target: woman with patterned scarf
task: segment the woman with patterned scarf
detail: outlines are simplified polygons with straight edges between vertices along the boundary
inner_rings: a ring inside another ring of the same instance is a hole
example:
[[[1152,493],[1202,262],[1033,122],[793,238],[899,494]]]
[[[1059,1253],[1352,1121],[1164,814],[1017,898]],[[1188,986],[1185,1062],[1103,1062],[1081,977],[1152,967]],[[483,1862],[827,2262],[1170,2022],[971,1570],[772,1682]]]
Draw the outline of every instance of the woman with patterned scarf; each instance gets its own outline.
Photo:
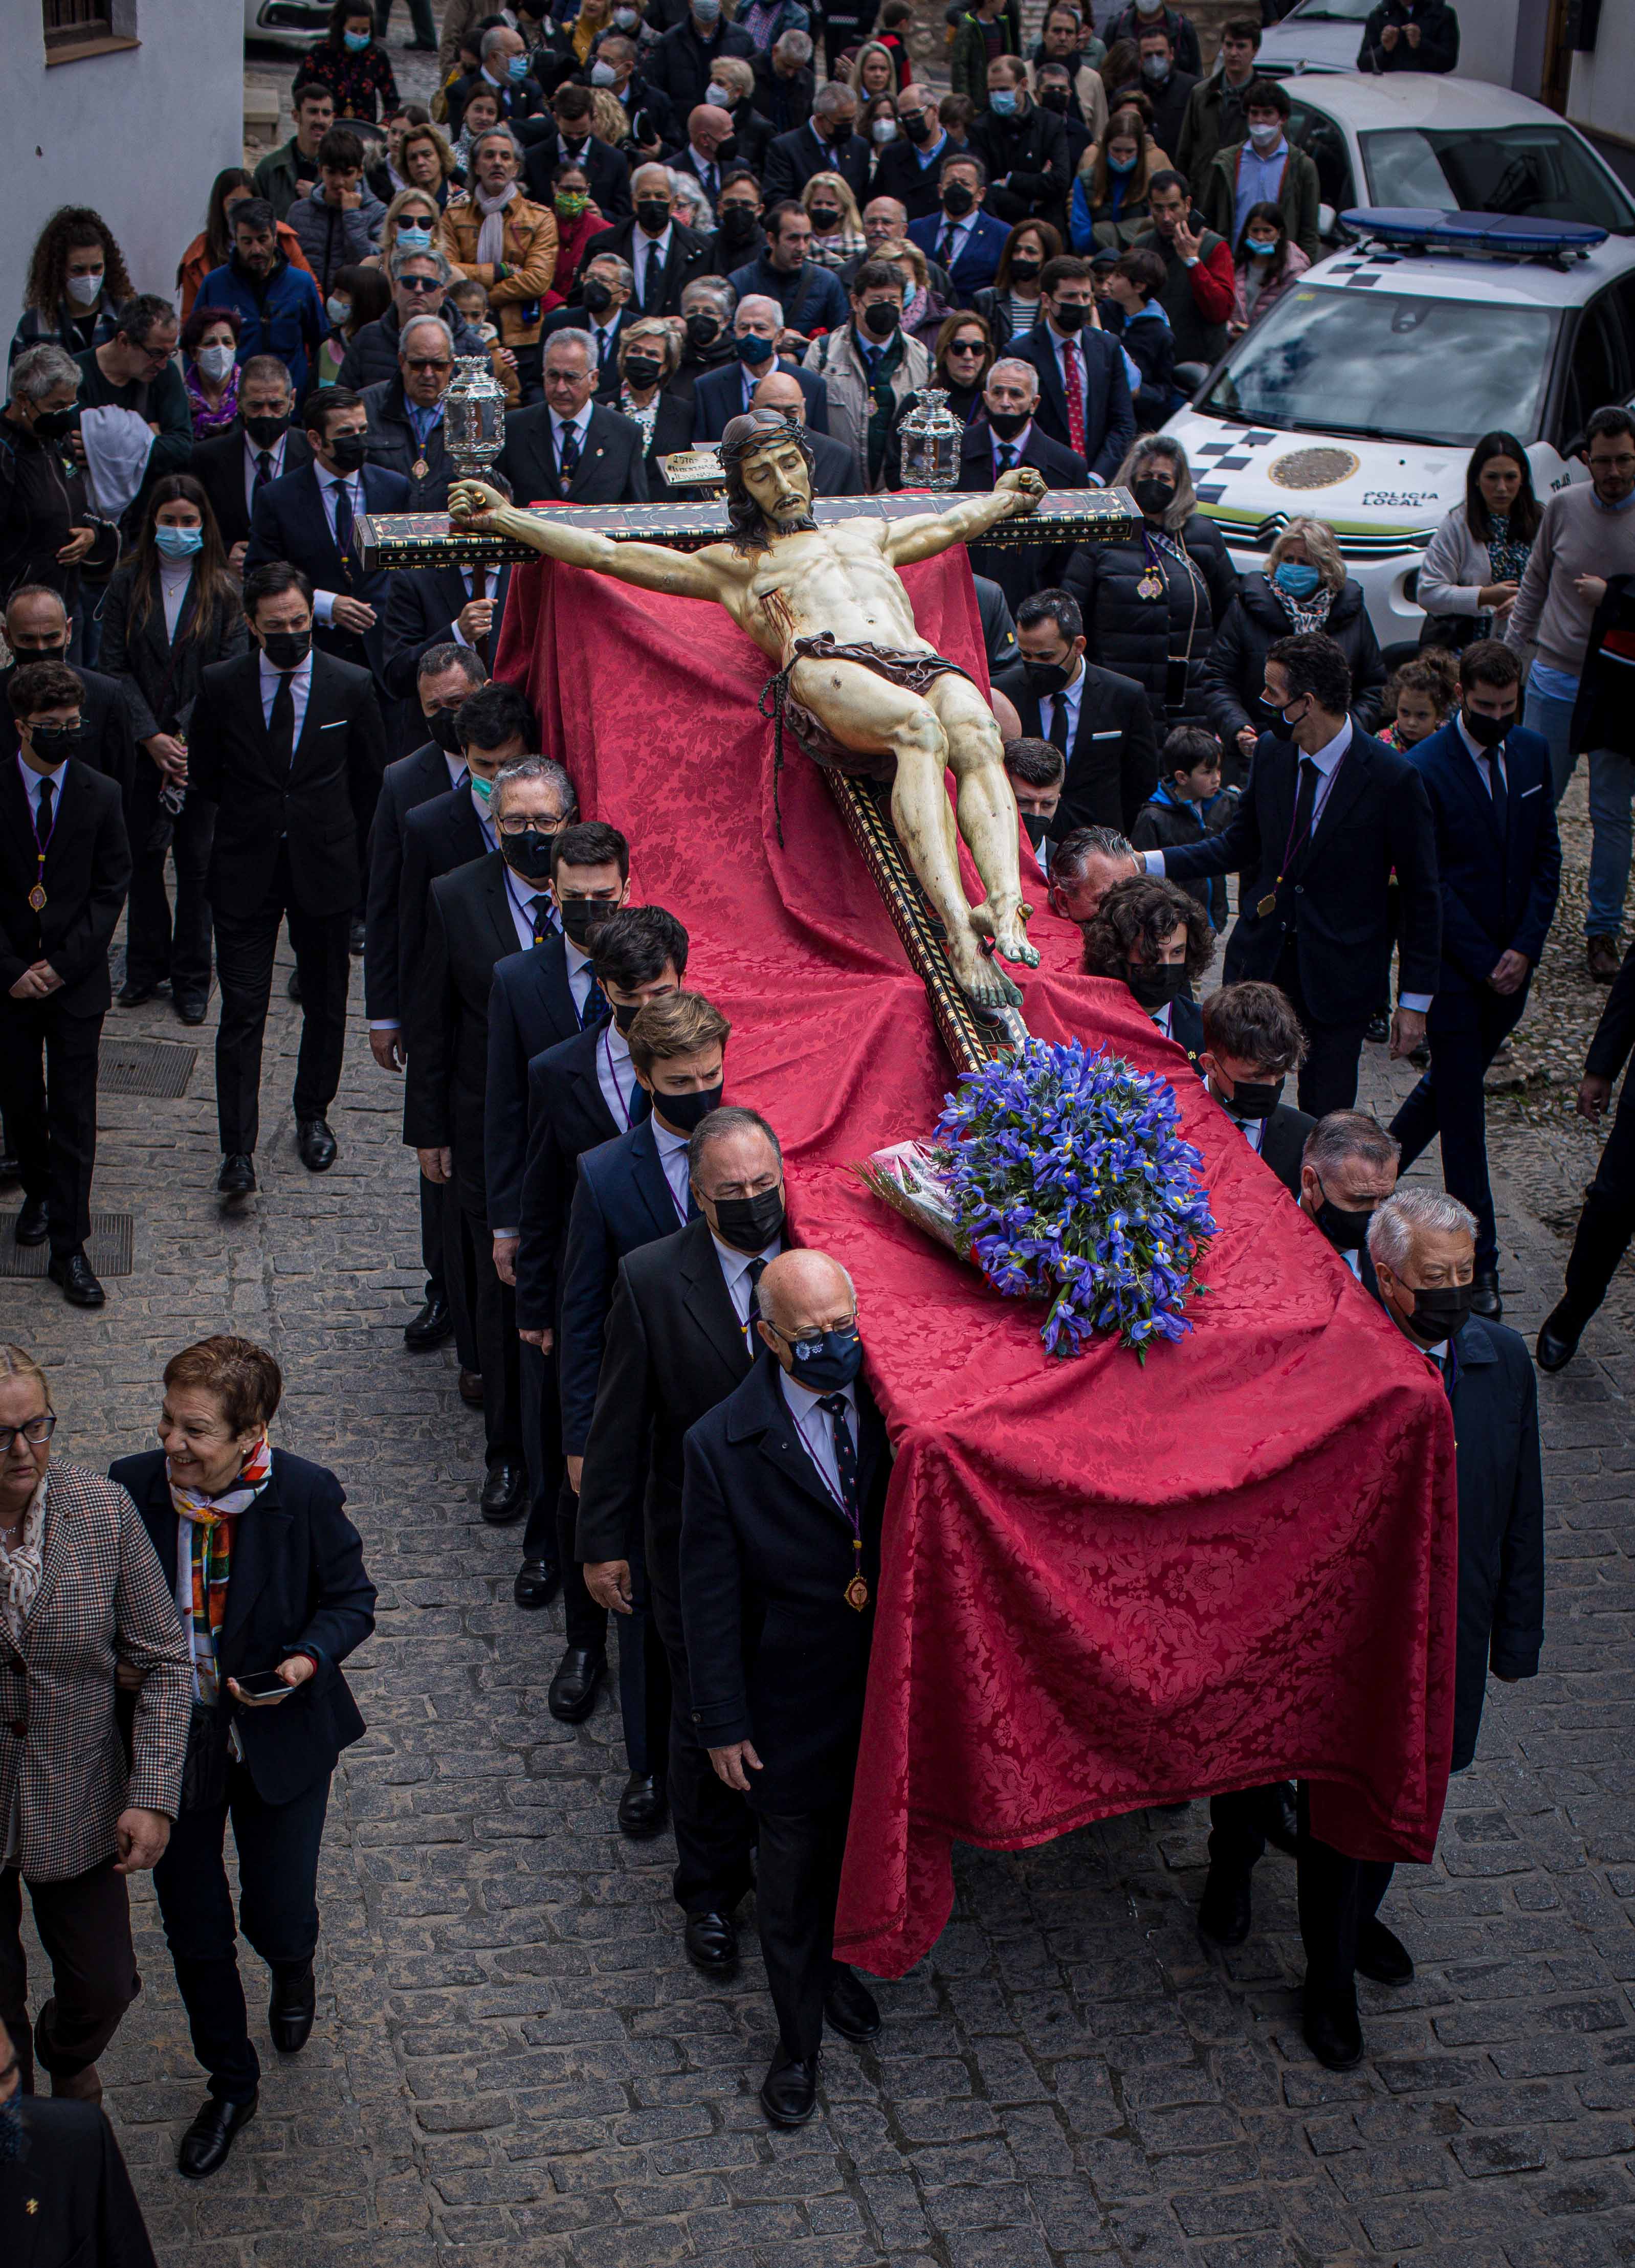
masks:
[[[181,2140],[178,2170],[195,2180],[216,2172],[257,2105],[260,2066],[249,2033],[223,1852],[230,1820],[240,1868],[239,1926],[273,1974],[267,2020],[275,2048],[292,2055],[305,2045],[315,2018],[316,1876],[330,1780],[339,1754],[365,1730],[339,1665],[373,1629],[375,1596],[338,1480],[324,1468],[271,1447],[267,1432],[282,1395],[282,1374],[271,1354],[247,1340],[222,1335],[182,1350],[166,1366],[158,1451],[119,1461],[110,1476],[129,1491],[173,1594],[192,1660],[193,1715],[179,1815],[154,1885],[196,2055],[209,2074],[210,2097]]]
[[[188,1713],[187,1651],[167,1585],[129,1495],[91,1470],[50,1458],[56,1418],[44,1372],[21,1347],[0,1344],[0,2015],[17,2049],[24,2092],[33,2092],[34,2062],[50,2073],[52,2095],[96,2103],[102,2094],[96,2064],[138,1990],[126,1877],[156,1864],[177,1812]],[[53,1988],[31,2032],[20,1928],[23,1882],[52,1969]],[[115,1721],[115,1663],[130,1666],[140,1686],[128,1761]]]

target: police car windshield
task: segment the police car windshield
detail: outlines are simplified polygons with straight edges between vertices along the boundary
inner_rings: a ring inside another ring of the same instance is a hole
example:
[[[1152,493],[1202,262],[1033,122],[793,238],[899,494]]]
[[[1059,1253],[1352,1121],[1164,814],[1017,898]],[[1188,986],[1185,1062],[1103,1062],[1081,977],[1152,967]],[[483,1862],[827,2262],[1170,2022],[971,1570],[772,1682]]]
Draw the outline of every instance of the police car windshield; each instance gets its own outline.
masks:
[[[1550,310],[1392,294],[1376,288],[1295,286],[1238,346],[1201,405],[1208,410],[1276,427],[1467,446],[1494,428],[1536,436],[1557,318]]]
[[[1292,16],[1304,22],[1365,22],[1376,0],[1305,0],[1305,4],[1290,11]]]
[[[1378,206],[1447,209],[1595,224],[1614,233],[1635,233],[1635,205],[1571,129],[1550,122],[1528,122],[1484,130],[1424,128],[1366,132],[1359,136],[1370,204]]]

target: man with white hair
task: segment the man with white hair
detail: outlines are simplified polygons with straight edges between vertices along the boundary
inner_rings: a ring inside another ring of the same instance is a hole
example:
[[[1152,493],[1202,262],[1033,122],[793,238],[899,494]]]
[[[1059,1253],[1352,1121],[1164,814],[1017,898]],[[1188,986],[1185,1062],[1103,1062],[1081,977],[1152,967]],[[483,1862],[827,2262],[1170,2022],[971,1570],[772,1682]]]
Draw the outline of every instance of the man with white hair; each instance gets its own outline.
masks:
[[[452,330],[438,315],[414,317],[399,333],[399,375],[365,388],[359,396],[367,415],[366,444],[370,460],[400,474],[409,480],[415,497],[410,511],[445,510],[453,471],[444,442],[445,399],[453,374],[455,354]]]
[[[505,23],[497,23],[481,35],[477,50],[481,58],[478,70],[458,80],[448,91],[448,124],[451,136],[459,136],[467,103],[480,89],[493,95],[500,120],[532,116],[543,107],[543,92],[539,82],[529,74],[527,46],[518,31]]]
[[[520,503],[538,499],[570,501],[577,504],[648,501],[644,435],[637,423],[594,401],[599,379],[595,342],[583,329],[565,328],[547,335],[543,357],[544,402],[507,417],[504,447],[497,466]]]
[[[1045,434],[1035,419],[1040,393],[1040,375],[1035,364],[1015,357],[1002,357],[990,368],[983,391],[983,416],[967,425],[962,438],[959,488],[966,491],[991,490],[1002,473],[1021,465],[1038,470],[1049,490],[1087,487],[1089,477],[1084,458]],[[973,545],[970,555],[973,572],[983,572],[1000,585],[1013,613],[1035,592],[1058,585],[1071,554],[1071,546],[1028,545],[1012,547]]]
[[[737,352],[732,362],[699,376],[694,389],[694,446],[720,440],[731,418],[748,411],[760,380],[778,372],[793,377],[806,401],[806,423],[814,434],[829,432],[829,394],[823,378],[776,350],[783,328],[783,314],[777,300],[752,291],[739,300],[733,315],[732,333]]]
[[[685,1440],[680,1565],[681,1602],[694,1716],[719,1781],[748,1798],[757,1817],[757,1920],[780,2041],[759,2096],[772,2124],[799,2126],[814,2114],[823,2021],[854,2041],[877,2036],[881,2020],[871,1993],[833,1955],[834,1924],[858,1752],[880,1569],[880,1521],[891,1466],[884,1425],[863,1378],[856,1292],[845,1270],[821,1252],[797,1249],[771,1259],[758,1281],[755,1333],[763,1352],[743,1383],[694,1425]]]
[[[438,233],[440,247],[459,275],[481,284],[488,293],[490,311],[504,346],[516,356],[525,401],[537,398],[541,300],[550,291],[557,261],[558,234],[552,206],[527,199],[520,184],[522,149],[512,127],[499,126],[476,136],[471,148],[467,195],[451,201],[441,217]]]
[[[902,206],[908,219],[933,217],[939,212],[940,166],[953,147],[939,118],[937,90],[917,81],[902,88],[896,106],[901,136],[881,152],[876,176],[879,190]]]
[[[667,316],[680,313],[682,290],[694,277],[714,271],[714,255],[710,238],[675,217],[675,179],[671,167],[659,162],[637,166],[630,180],[634,207],[632,217],[588,239],[586,267],[599,255],[612,253],[629,263],[632,271],[632,313]]]

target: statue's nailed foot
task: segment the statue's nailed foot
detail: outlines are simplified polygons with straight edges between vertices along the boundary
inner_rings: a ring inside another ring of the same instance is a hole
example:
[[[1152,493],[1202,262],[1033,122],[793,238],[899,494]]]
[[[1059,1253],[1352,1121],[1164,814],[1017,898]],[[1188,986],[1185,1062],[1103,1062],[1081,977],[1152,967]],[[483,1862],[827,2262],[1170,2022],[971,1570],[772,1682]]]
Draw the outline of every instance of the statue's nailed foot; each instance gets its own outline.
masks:
[[[970,928],[961,935],[949,928],[945,943],[957,983],[979,1011],[991,1014],[1005,1009],[1020,1006],[1021,997],[1019,989],[985,950],[983,931],[978,930],[974,916]]]
[[[1040,955],[1027,939],[1025,924],[1027,909],[1019,898],[1007,902],[985,900],[971,910],[972,924],[979,936],[991,939],[993,953],[998,958],[1026,969],[1039,966]]]

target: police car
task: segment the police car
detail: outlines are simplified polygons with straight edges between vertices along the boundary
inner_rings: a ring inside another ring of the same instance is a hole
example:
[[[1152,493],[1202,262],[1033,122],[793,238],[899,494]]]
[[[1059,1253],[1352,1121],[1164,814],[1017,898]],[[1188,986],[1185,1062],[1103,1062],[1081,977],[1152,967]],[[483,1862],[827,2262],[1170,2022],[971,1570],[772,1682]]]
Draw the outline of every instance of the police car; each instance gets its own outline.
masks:
[[[1185,446],[1202,511],[1217,524],[1241,572],[1254,571],[1291,517],[1308,514],[1333,526],[1383,647],[1417,640],[1423,615],[1414,599],[1419,559],[1441,519],[1464,497],[1467,458],[1477,439],[1498,427],[1524,441],[1539,496],[1587,475],[1566,453],[1594,408],[1635,401],[1635,241],[1584,224],[1452,211],[1355,209],[1342,217],[1353,242],[1300,276],[1256,328],[1237,342],[1193,398],[1163,429]]]

